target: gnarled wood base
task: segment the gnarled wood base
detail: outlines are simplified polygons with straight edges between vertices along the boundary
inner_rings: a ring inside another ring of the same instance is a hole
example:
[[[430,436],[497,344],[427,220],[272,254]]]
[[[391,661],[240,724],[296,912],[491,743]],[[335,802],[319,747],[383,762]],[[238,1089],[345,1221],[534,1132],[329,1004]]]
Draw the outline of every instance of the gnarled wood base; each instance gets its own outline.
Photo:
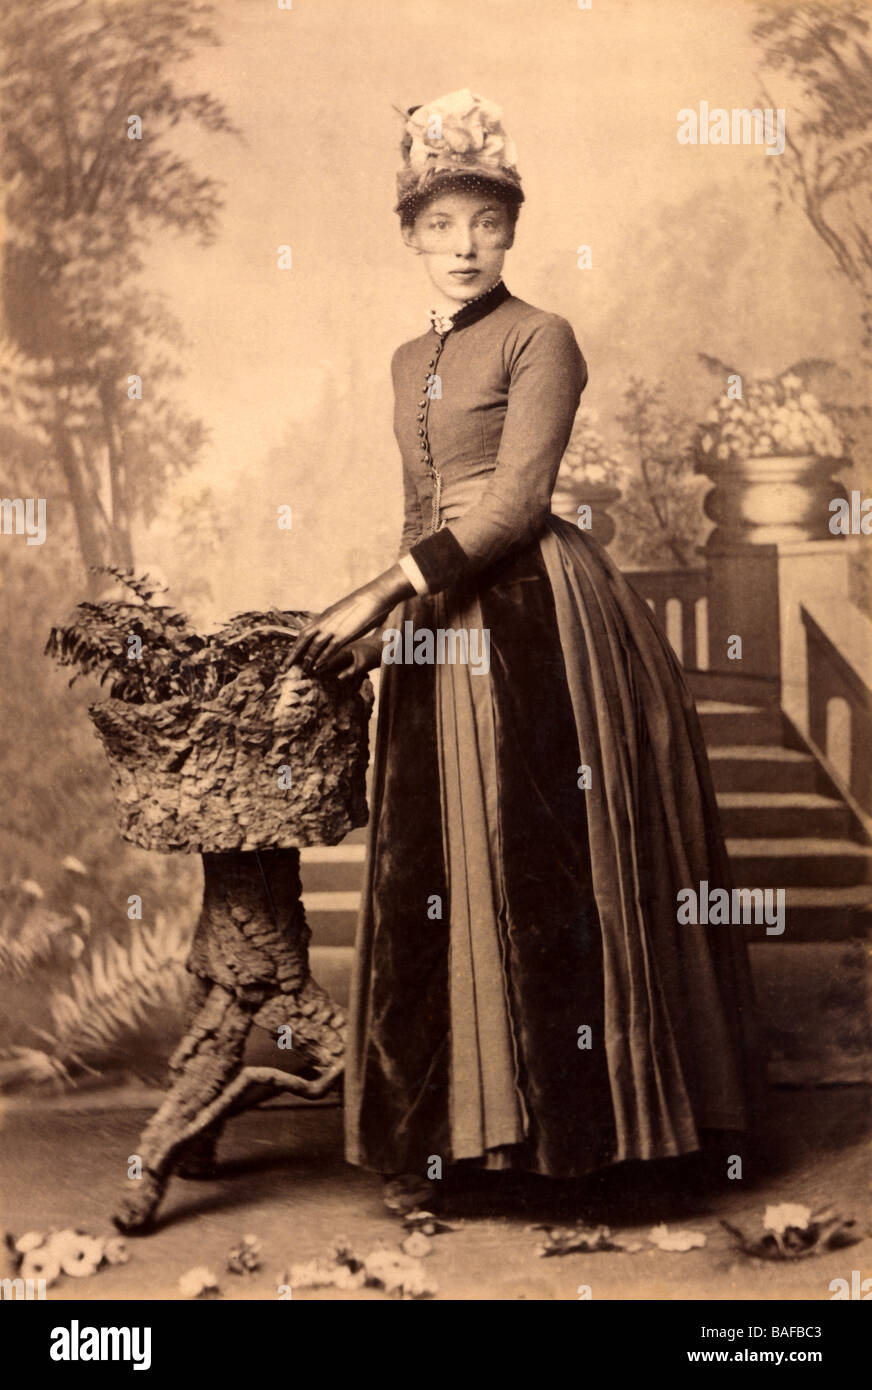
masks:
[[[204,854],[204,899],[188,965],[197,980],[188,1027],[170,1062],[171,1086],[163,1102],[142,1133],[139,1150],[143,1177],[131,1180],[113,1220],[121,1230],[132,1233],[144,1230],[153,1218],[173,1170],[190,1177],[207,1174],[214,1161],[214,1149],[227,1118],[284,1092],[315,1099],[327,1094],[343,1074],[346,1016],[310,975],[308,961],[309,929],[300,897],[299,849]],[[281,1025],[289,1026],[294,1049],[312,1065],[310,1075],[295,1075],[275,1068],[241,1066],[245,1043],[253,1024],[276,1036]]]

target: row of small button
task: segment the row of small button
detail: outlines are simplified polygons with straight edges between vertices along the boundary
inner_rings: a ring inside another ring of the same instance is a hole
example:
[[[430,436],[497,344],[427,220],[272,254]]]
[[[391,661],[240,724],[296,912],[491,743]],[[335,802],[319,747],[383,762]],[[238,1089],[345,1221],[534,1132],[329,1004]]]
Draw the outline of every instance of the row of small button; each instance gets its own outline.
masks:
[[[442,483],[442,476],[433,463],[429,440],[428,429],[429,410],[431,398],[430,393],[434,370],[437,365],[443,349],[447,333],[438,334],[438,343],[433,356],[428,362],[429,374],[423,385],[424,397],[418,404],[417,420],[418,424],[419,447],[422,455],[422,461],[428,470],[434,487],[432,503],[431,526],[431,534],[439,529]]]

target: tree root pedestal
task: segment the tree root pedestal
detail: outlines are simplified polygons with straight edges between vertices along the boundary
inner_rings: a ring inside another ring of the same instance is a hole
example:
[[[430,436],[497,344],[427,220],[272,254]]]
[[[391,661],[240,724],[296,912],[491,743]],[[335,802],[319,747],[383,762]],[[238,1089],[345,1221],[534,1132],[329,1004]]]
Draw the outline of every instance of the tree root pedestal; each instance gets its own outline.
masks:
[[[113,1221],[122,1231],[143,1232],[151,1223],[174,1170],[179,1176],[203,1176],[212,1171],[215,1145],[228,1118],[284,1092],[316,1100],[337,1086],[343,1072],[346,1035],[346,1014],[310,976],[308,960],[309,929],[300,896],[299,849],[291,848],[202,854],[204,874],[203,905],[187,965],[195,979],[191,1013],[184,1036],[170,1061],[170,1086],[165,1099],[144,1130],[138,1148],[142,1177],[130,1179]],[[273,1034],[278,1047],[280,1027],[288,1026],[294,1052],[306,1059],[306,1074],[297,1075],[272,1067],[244,1067],[242,1059],[248,1034],[253,1024]]]

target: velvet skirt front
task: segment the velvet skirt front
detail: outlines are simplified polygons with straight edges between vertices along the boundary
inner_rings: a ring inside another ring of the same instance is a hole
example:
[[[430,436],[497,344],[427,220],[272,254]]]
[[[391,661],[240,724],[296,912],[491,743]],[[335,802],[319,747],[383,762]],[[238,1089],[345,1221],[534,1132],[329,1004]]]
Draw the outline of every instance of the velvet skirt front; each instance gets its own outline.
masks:
[[[425,1173],[434,1157],[571,1178],[623,1159],[664,1157],[697,1149],[703,1129],[743,1129],[748,1123],[755,1046],[751,989],[741,928],[678,925],[677,894],[684,887],[731,887],[701,731],[681,670],[650,611],[595,541],[553,516],[540,540],[459,586],[408,601],[392,621],[414,632],[464,631],[471,659],[383,665],[364,886],[353,977],[346,1089],[346,1150],[349,1161],[385,1172]]]

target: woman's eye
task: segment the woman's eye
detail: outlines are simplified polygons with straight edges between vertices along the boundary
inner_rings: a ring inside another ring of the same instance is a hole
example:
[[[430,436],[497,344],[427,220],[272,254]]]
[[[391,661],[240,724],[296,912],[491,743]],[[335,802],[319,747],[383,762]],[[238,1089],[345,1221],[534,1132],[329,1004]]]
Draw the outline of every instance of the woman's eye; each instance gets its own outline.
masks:
[[[438,230],[445,230],[448,225],[446,221],[438,221],[430,223],[431,229]]]

